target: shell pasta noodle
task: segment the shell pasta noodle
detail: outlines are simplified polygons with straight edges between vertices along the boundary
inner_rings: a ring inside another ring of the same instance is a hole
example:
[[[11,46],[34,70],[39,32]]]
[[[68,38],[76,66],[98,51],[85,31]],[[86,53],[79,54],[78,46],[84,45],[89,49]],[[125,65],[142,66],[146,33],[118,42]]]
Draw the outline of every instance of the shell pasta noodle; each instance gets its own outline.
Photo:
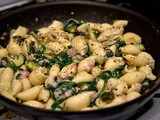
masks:
[[[150,82],[156,79],[156,77],[153,72],[155,64],[154,58],[147,52],[143,44],[143,38],[137,33],[130,31],[125,33],[125,27],[129,24],[129,20],[113,20],[113,23],[96,23],[83,21],[81,20],[70,19],[64,23],[55,19],[50,25],[34,31],[30,31],[28,28],[21,26],[11,30],[9,43],[6,47],[0,46],[0,94],[12,100],[21,104],[42,109],[61,111],[81,111],[101,109],[110,107],[124,103],[140,97],[144,92],[148,90]]]

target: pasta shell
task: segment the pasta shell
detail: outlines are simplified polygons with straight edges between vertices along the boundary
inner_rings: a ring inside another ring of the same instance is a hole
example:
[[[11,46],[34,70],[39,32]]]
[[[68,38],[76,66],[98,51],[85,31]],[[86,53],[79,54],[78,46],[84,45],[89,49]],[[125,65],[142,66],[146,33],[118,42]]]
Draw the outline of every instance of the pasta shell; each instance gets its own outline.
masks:
[[[60,70],[60,68],[58,64],[54,64],[50,69],[49,73],[49,77],[55,77],[59,74]]]
[[[23,86],[23,91],[30,89],[32,86],[28,78],[25,78],[21,79],[21,82]]]
[[[50,42],[46,44],[46,47],[50,50],[54,52],[56,54],[60,54],[58,53],[64,52],[65,49],[63,45],[58,42]]]
[[[27,34],[28,30],[28,29],[22,26],[19,26],[15,31],[13,34],[13,38],[15,36],[25,36]]]
[[[53,29],[62,30],[64,26],[63,23],[57,20],[53,20],[55,21],[52,21],[52,24],[47,28]]]
[[[128,86],[126,82],[123,81],[119,81],[119,82],[113,91],[115,95],[119,95],[126,94],[128,90]]]
[[[94,30],[98,30],[99,32],[103,32],[104,31],[108,28],[113,28],[111,27],[113,26],[108,23],[101,23],[103,24],[95,23],[87,23],[90,28]]]
[[[148,65],[153,69],[155,64],[155,60],[153,58],[149,53],[145,52],[142,52],[137,55],[138,56],[130,55],[130,54],[125,56],[125,58],[129,64],[136,66],[143,66]]]
[[[94,94],[94,92],[85,92],[81,93],[77,95],[73,96],[69,98],[65,101],[65,108],[63,108],[67,111],[80,111],[80,110],[89,106],[90,102],[91,99]]]
[[[10,93],[6,91],[2,91],[1,93],[0,91],[0,94],[11,100],[15,101],[16,103],[16,98]]]
[[[84,82],[89,82],[93,80],[94,78],[94,76],[84,71],[80,72],[72,79],[72,82],[77,82],[75,83]]]
[[[91,30],[91,29],[87,23],[85,23],[77,27],[77,30],[80,32],[84,32],[85,33]]]
[[[44,108],[44,104],[40,102],[35,100],[32,100],[30,101],[25,102],[22,104],[27,105],[33,107],[40,108]]]
[[[100,42],[102,42],[106,41],[107,43],[105,44],[109,45],[109,44],[114,42],[116,40],[122,36],[124,29],[122,28],[107,28],[106,30],[101,33],[97,40]]]
[[[128,25],[128,21],[126,20],[115,20],[113,24],[113,27],[124,27]]]
[[[138,83],[136,83],[132,84],[132,86],[128,89],[127,93],[129,93],[133,91],[140,92],[142,87],[142,84]]]
[[[75,76],[75,75],[77,71],[77,67],[76,63],[73,63],[68,65],[64,67],[63,67],[59,74],[60,77],[64,79],[65,79]]]
[[[102,48],[96,48],[92,53],[93,56],[95,56],[96,63],[97,61],[99,64],[103,64],[106,60],[104,57],[106,53],[104,49]]]
[[[4,58],[2,57],[7,57],[8,55],[9,54],[7,49],[5,48],[1,48],[0,51],[0,59]]]
[[[71,46],[71,42],[66,39],[62,38],[60,38],[59,37],[58,42],[63,45],[66,50],[68,47],[69,46]]]
[[[22,54],[22,49],[20,45],[15,42],[11,39],[8,45],[7,44],[7,49],[10,54],[13,55],[17,55],[18,56],[21,52]]]
[[[12,87],[11,92],[13,96],[16,95],[22,91],[22,84],[20,80],[18,80],[14,79],[12,83]]]
[[[129,86],[130,86],[135,83],[141,83],[145,80],[146,76],[147,75],[143,72],[137,71],[135,72],[131,72],[127,73],[120,78],[120,80],[125,81],[128,85]]]
[[[8,67],[6,68],[1,72],[0,77],[0,91],[7,91],[7,92],[11,90],[12,81],[14,76],[14,72],[13,69],[12,69]]]
[[[30,81],[32,85],[37,86],[35,85],[40,85],[44,83],[47,77],[48,76],[46,76],[42,73],[42,69],[35,69],[37,70],[33,70],[30,75],[29,78]]]
[[[84,59],[79,63],[78,68],[78,72],[84,71],[89,72],[91,71],[95,64],[95,57],[94,56],[90,56],[90,57]]]
[[[121,66],[125,64],[125,62],[122,57],[110,57],[106,62],[104,66],[104,70],[108,70],[112,71]]]
[[[50,97],[50,93],[49,90],[42,88],[37,99],[41,101],[47,102]]]
[[[54,102],[54,101],[51,97],[47,102],[45,106],[45,109],[51,110],[51,107]]]
[[[141,37],[138,35],[132,32],[129,32],[125,33],[122,37],[124,41],[128,44],[133,43],[141,43]]]
[[[90,50],[93,52],[96,48],[103,48],[103,45],[99,42],[93,40],[89,40],[88,42]]]
[[[144,72],[149,80],[155,80],[156,78],[156,77],[152,72],[152,70],[150,66],[148,65],[144,66],[143,66],[139,68],[139,71]]]
[[[139,49],[140,48],[134,45],[127,45],[123,47],[121,47],[121,52],[125,54],[131,54],[135,55],[140,53],[142,51]]]
[[[127,93],[126,100],[128,101],[132,101],[130,100],[136,99],[136,98],[141,96],[141,94],[135,91],[130,92],[128,95]]]
[[[92,75],[97,77],[101,75],[102,71],[98,66],[94,66],[96,67],[93,67],[91,71]]]
[[[16,95],[17,98],[21,100],[26,101],[33,100],[37,98],[42,88],[42,86],[37,86],[33,87]]]
[[[86,39],[82,36],[76,36],[76,37],[72,39],[71,44],[74,49],[83,56],[84,55],[85,55],[88,50],[88,47]]]
[[[26,42],[24,42],[22,48],[22,53],[28,60],[28,47]]]

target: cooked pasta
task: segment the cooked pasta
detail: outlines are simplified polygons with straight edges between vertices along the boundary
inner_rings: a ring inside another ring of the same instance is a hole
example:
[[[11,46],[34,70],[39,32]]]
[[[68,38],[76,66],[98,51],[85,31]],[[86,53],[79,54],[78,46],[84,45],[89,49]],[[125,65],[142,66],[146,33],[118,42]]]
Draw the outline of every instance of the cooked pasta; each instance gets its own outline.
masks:
[[[49,25],[34,31],[30,31],[28,28],[21,26],[11,31],[10,38],[8,45],[5,47],[0,46],[0,94],[12,100],[20,103],[26,105],[43,109],[62,111],[81,111],[101,109],[114,106],[135,99],[143,94],[142,89],[147,88],[144,83],[152,81],[156,79],[156,75],[153,72],[155,61],[151,55],[145,51],[145,47],[142,43],[142,38],[137,33],[124,31],[125,27],[129,24],[129,20],[114,20],[113,24],[107,23],[99,23],[87,22],[79,20],[70,19],[65,23],[55,20]]]

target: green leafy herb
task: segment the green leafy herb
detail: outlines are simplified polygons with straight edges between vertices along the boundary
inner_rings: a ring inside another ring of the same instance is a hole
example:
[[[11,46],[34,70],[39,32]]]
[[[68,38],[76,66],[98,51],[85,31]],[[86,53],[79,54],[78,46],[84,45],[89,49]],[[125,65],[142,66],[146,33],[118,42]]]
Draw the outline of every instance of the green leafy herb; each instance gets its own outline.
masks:
[[[67,65],[71,64],[73,62],[72,58],[69,57],[66,52],[64,53],[62,53],[58,55],[53,55],[52,58],[51,58],[49,63],[47,63],[48,68],[50,65],[56,64],[59,64],[60,68],[62,68]]]
[[[83,24],[84,22],[84,21],[72,19],[68,20],[64,27],[64,30],[71,33],[75,33],[77,31],[77,27]]]
[[[90,102],[90,106],[93,106],[95,102],[95,100],[99,97],[101,97],[104,93],[107,94],[109,93],[105,93],[105,90],[107,82],[109,78],[119,78],[123,75],[122,70],[124,69],[125,65],[122,65],[124,66],[119,66],[121,67],[117,68],[112,72],[108,70],[103,72],[104,73],[100,75],[102,76],[98,77],[102,79],[103,81],[104,79],[104,83],[103,86],[101,90],[95,99],[94,99]]]
[[[73,47],[70,45],[69,44],[68,49],[71,49]]]
[[[75,36],[79,36],[80,35],[86,37],[84,38],[88,38],[87,34],[86,34],[83,32],[76,31],[71,33]]]
[[[93,33],[96,39],[98,38],[101,33],[97,30],[93,30]]]
[[[21,77],[21,73],[20,73],[16,75],[16,79],[19,79]]]
[[[108,58],[113,56],[113,52],[109,49],[110,50],[107,50],[105,57]]]
[[[35,43],[32,41],[29,45],[29,54],[34,54],[35,52]]]
[[[42,49],[43,50],[39,51],[39,54],[43,54],[46,48],[46,46],[36,37],[34,33],[31,32],[30,34],[34,37],[37,42],[41,45]]]
[[[69,97],[75,94],[76,92],[75,88],[75,84],[74,84],[70,82],[62,82],[61,84],[60,82],[56,88],[53,93],[54,97],[56,100],[60,100],[64,99],[64,100]],[[67,96],[65,93],[67,93],[68,92]]]
[[[86,54],[82,56],[85,58],[88,57],[92,55],[92,51],[90,49],[88,45],[88,50]]]
[[[85,23],[84,21],[80,20],[71,19],[67,21],[64,27],[64,31],[71,33],[75,36],[81,35],[85,37],[86,38],[88,38],[88,35],[83,32],[81,32],[77,30],[77,27]]]
[[[111,71],[108,70],[104,72],[103,73],[100,77],[100,78],[104,80],[109,80],[107,79],[111,78]]]
[[[47,84],[46,89],[50,90],[52,92],[53,94],[53,92],[55,88],[56,87],[51,86],[53,85]]]
[[[92,55],[92,52],[90,48],[88,46],[88,50],[87,55],[90,56]]]
[[[57,107],[58,109],[58,107],[60,103],[61,102],[54,102],[51,106],[52,110],[55,110]]]
[[[101,90],[95,99],[94,99],[90,102],[90,106],[93,106],[94,105],[97,98],[99,97],[105,92],[106,84],[108,80],[111,76],[111,71],[105,71],[100,77],[103,81],[104,79],[104,83],[103,86]]]
[[[36,34],[40,31],[38,30],[37,30],[32,31]]]
[[[25,39],[21,36],[15,36],[13,37],[16,41],[17,39],[17,43],[20,44],[23,42],[24,42]]]
[[[84,82],[76,83],[77,85],[82,84],[87,84],[89,86],[87,88],[79,91],[78,93],[85,91],[94,91],[98,92],[97,86],[96,86],[99,79],[100,78],[95,78],[95,80],[94,78],[92,82]]]
[[[121,50],[117,48],[115,52],[115,56],[118,57],[122,56]]]
[[[125,41],[121,41],[119,39],[116,43],[116,48],[117,46],[115,53],[116,58],[117,57],[121,57],[122,55],[120,48],[121,47],[125,46],[126,45]]]
[[[114,99],[114,95],[113,92],[104,92],[101,96],[102,101],[109,101]]]
[[[47,89],[48,89],[50,90],[54,100],[56,101],[52,104],[51,108],[52,106],[52,110],[53,109],[55,110],[58,106],[59,108],[59,104],[71,96],[76,94],[76,88],[74,88],[78,85],[69,81],[67,82],[66,80],[65,82],[57,83],[57,85],[58,86],[54,87],[50,85],[47,85]]]
[[[16,66],[14,62],[10,60],[6,57],[2,58],[2,59],[0,63],[0,67],[9,67],[13,69],[15,71],[16,71],[20,68],[17,66]]]
[[[24,55],[20,53],[18,56],[14,56],[14,58],[9,58],[9,61],[13,61],[11,62],[15,63],[16,66],[19,67],[24,64],[25,60],[25,59]]]
[[[126,45],[125,41],[118,40],[116,43],[116,46],[119,47],[117,48],[122,47]]]
[[[13,61],[8,61],[8,65],[7,66],[11,68],[15,71],[17,71],[19,69],[18,65],[17,67]]]
[[[117,79],[121,77],[122,75],[123,77],[123,73],[122,70],[124,69],[125,65],[124,65],[120,66],[120,67],[115,69],[112,73],[112,77],[114,78],[118,78]]]
[[[99,79],[100,78],[95,78],[95,80],[94,78],[92,82],[91,82],[86,90],[87,91],[94,91],[98,92],[97,86],[96,86]]]

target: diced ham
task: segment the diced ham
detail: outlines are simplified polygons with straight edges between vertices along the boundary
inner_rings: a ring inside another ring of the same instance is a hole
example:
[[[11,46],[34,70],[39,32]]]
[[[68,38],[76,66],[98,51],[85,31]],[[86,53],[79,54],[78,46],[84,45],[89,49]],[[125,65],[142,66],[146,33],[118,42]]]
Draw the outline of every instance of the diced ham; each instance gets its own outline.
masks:
[[[111,49],[107,47],[103,50],[105,50],[105,52],[109,52]]]
[[[28,60],[35,60],[36,59],[34,55],[32,53],[30,56],[29,54]]]
[[[76,55],[76,53],[74,49],[72,48],[71,48],[67,51],[67,55],[70,57],[72,57]]]
[[[22,73],[21,71],[21,77],[19,78],[28,78],[30,74],[31,73],[27,71],[23,71]]]
[[[88,65],[91,70],[94,66],[95,64],[95,62],[91,61],[88,61]]]

